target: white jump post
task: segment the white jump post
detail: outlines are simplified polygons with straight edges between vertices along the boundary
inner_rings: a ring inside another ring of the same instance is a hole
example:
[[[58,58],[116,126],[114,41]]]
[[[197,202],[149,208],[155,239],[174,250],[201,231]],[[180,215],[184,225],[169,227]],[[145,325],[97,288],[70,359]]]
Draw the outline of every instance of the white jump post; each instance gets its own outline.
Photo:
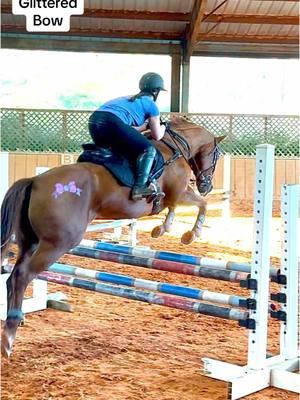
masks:
[[[250,318],[254,318],[257,326],[255,330],[249,330],[248,357],[248,367],[252,369],[257,370],[265,366],[267,351],[268,306],[269,288],[269,276],[271,233],[272,207],[273,201],[274,153],[274,145],[262,145],[256,147],[256,172],[254,214],[254,232],[253,236],[254,240],[252,255],[251,278],[257,280],[257,290],[252,291],[251,296],[257,300],[257,310],[250,312]]]
[[[298,296],[297,285],[293,284],[299,280],[298,265],[298,255],[299,235],[299,218],[298,211],[299,203],[300,185],[283,185],[282,190],[282,230],[283,236],[281,272],[287,276],[287,284],[281,286],[281,291],[286,297],[287,301],[283,305],[283,311],[286,311],[287,317],[287,323],[282,323],[281,330],[281,354],[287,359],[292,359],[296,357],[298,352],[297,328],[298,326]],[[293,238],[293,241],[288,239]]]
[[[283,185],[281,193],[282,237],[281,273],[286,276],[286,281],[281,286],[280,294],[283,295],[282,302],[282,310],[286,315],[286,321],[281,321],[280,340],[280,355],[284,361],[277,368],[273,368],[271,372],[271,385],[282,389],[289,390],[300,393],[300,377],[292,372],[299,370],[298,328],[299,320],[298,308],[299,298],[299,251],[298,247],[300,237],[299,232],[299,211],[300,185]]]
[[[286,315],[286,321],[281,322],[280,354],[267,359],[269,283],[270,253],[270,242],[272,211],[274,160],[274,145],[259,145],[256,152],[256,181],[254,215],[254,238],[250,285],[253,283],[254,287],[251,293],[251,297],[256,300],[256,310],[250,310],[249,318],[255,319],[255,329],[249,330],[248,349],[248,360],[247,365],[243,367],[207,358],[203,359],[205,373],[210,377],[228,382],[230,386],[228,399],[234,400],[263,389],[269,386],[274,386],[288,390],[299,391],[298,375],[291,372],[299,368],[299,360],[297,356],[297,325],[296,308],[298,291],[297,272],[297,222],[297,201],[299,201],[299,188],[285,186],[283,200],[284,243],[283,252],[283,269],[281,274],[285,275],[287,282],[280,291],[287,295],[282,308]]]

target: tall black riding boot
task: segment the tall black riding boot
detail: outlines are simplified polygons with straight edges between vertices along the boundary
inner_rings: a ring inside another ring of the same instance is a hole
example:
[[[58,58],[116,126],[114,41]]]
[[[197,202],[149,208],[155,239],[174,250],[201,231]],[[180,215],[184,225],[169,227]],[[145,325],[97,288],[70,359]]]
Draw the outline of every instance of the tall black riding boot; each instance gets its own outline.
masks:
[[[138,156],[137,161],[137,175],[135,183],[132,192],[131,196],[133,200],[141,200],[142,198],[157,194],[157,189],[155,185],[147,186],[149,175],[150,174],[154,159],[155,159],[156,151],[154,147],[150,147],[147,151]]]

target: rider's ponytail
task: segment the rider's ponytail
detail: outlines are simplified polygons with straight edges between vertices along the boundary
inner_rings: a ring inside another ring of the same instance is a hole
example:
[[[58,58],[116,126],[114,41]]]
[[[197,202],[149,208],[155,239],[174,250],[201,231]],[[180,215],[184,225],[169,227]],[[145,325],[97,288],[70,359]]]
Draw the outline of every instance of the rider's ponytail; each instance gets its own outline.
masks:
[[[147,91],[140,91],[140,92],[134,95],[129,98],[129,101],[134,102],[135,100],[140,98],[144,96],[152,96],[153,98],[153,94]]]

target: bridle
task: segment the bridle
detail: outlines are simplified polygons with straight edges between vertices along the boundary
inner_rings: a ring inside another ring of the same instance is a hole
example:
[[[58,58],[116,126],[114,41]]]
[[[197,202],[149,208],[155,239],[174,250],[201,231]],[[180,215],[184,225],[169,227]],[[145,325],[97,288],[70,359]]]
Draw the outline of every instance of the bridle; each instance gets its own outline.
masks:
[[[177,132],[171,129],[168,123],[165,123],[166,131],[169,135],[173,142],[175,146],[175,148],[168,142],[163,139],[161,141],[169,147],[173,148],[174,153],[173,157],[180,158],[178,157],[183,157],[194,173],[197,182],[201,182],[202,184],[207,186],[211,185],[211,183],[216,166],[216,164],[221,154],[215,138],[214,141],[214,147],[211,152],[205,155],[206,158],[212,155],[212,161],[210,166],[204,170],[200,170],[196,162],[195,157],[191,157],[191,151],[190,146],[186,139]]]
[[[216,139],[214,139],[214,148],[204,157],[210,157],[212,154],[212,158],[211,165],[207,168],[203,170],[200,170],[194,158],[190,159],[190,164],[195,176],[196,180],[201,180],[203,181],[208,179],[212,180],[215,170],[217,162],[221,155],[221,153],[216,141]],[[194,168],[191,166],[192,162],[194,167]]]

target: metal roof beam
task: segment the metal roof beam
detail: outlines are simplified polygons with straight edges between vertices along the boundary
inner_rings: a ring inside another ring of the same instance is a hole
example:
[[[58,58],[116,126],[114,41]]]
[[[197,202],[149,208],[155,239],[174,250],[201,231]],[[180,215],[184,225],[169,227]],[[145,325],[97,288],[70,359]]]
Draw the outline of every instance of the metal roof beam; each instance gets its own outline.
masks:
[[[110,19],[145,20],[171,21],[186,22],[190,22],[190,13],[166,12],[150,12],[146,11],[126,10],[115,10],[101,9],[85,8],[83,15],[78,15],[78,17],[82,17]],[[1,4],[1,13],[12,13],[12,4]]]
[[[175,32],[155,32],[133,31],[125,31],[109,30],[90,28],[86,29],[80,28],[71,28],[70,31],[63,33],[64,36],[88,36],[92,37],[94,36],[99,37],[127,39],[142,39],[163,40],[170,41],[177,40],[177,41],[182,39],[182,34]],[[8,24],[2,24],[2,33],[28,33],[25,26],[17,25],[19,26]],[[51,34],[61,36],[62,34],[61,32],[51,32]],[[50,32],[40,32],[41,35],[48,34]]]
[[[263,43],[286,44],[298,44],[299,40],[298,36],[282,36],[260,35],[237,35],[207,34],[209,35],[203,34],[198,35],[198,43],[206,41],[209,42],[227,42],[250,43]]]
[[[116,10],[94,9],[90,9],[86,8],[84,12],[84,17],[91,17],[113,19],[126,19],[149,20],[172,21],[188,22],[190,19],[190,13],[165,12],[150,12],[146,11],[124,10]]]
[[[194,47],[198,40],[200,31],[201,21],[202,21],[205,10],[206,10],[207,0],[195,0],[194,5],[191,16],[190,25],[188,29],[187,28],[186,41],[186,48],[184,56],[185,60],[188,60],[192,54],[193,50]]]
[[[74,37],[74,36],[63,38],[53,35],[49,33],[41,38],[41,35],[37,34],[16,34],[2,33],[2,40],[1,42],[2,48],[29,50],[42,50],[61,51],[84,52],[110,53],[133,54],[155,54],[160,55],[181,54],[181,48],[180,44],[168,43],[148,43],[124,41],[121,42],[114,39],[104,39],[92,37]]]
[[[206,18],[207,13],[205,13],[204,18],[206,22],[223,23],[236,23],[259,24],[271,24],[278,25],[276,24],[285,25],[299,25],[299,20],[298,16],[292,16],[260,15],[254,15],[224,14],[219,14],[221,13],[211,15]]]

